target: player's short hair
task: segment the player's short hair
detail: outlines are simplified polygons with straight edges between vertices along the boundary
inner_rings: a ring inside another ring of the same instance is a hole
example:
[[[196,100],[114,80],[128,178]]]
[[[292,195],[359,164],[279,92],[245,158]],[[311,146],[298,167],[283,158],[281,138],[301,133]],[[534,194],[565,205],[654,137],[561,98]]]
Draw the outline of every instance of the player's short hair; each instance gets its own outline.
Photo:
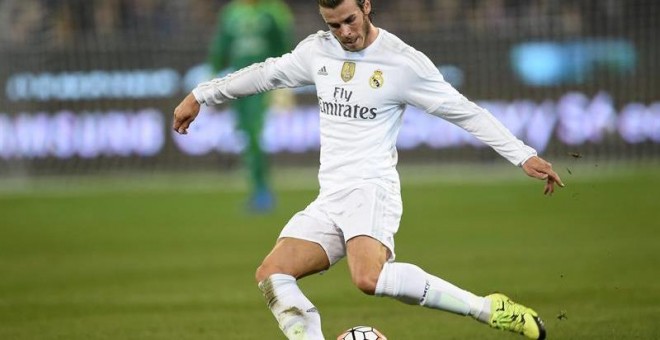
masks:
[[[320,7],[328,8],[333,9],[337,7],[342,4],[345,0],[318,0],[318,3]],[[364,12],[364,8],[365,0],[354,0],[357,4],[360,9]],[[373,8],[369,15],[369,19],[373,22],[373,15],[374,13]]]

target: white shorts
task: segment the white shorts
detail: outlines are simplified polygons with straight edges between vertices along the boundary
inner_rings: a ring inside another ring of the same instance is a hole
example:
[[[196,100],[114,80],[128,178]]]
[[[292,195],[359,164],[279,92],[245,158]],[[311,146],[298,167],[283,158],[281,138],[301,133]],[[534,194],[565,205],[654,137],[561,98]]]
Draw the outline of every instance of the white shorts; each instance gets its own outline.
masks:
[[[352,187],[326,195],[320,195],[304,210],[294,215],[280,233],[280,238],[287,237],[311,241],[320,244],[325,251],[332,266],[346,255],[345,242],[356,236],[366,235],[378,240],[389,249],[391,254],[388,260],[393,261],[395,257],[394,246],[394,234],[398,231],[402,210],[401,196],[398,188],[389,188],[373,183],[365,183],[356,187]]]

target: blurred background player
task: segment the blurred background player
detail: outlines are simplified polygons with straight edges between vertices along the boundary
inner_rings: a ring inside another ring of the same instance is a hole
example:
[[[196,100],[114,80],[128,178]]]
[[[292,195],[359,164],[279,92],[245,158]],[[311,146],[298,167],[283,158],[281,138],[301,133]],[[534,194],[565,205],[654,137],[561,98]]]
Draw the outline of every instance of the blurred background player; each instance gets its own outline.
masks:
[[[292,14],[287,5],[280,0],[233,0],[220,12],[215,36],[210,47],[209,61],[214,75],[224,70],[234,71],[270,57],[282,55],[291,49],[292,33]],[[243,136],[245,144],[243,151],[243,163],[246,167],[249,175],[250,196],[248,202],[248,208],[253,212],[268,212],[274,207],[274,198],[269,182],[268,160],[261,145],[261,138],[266,114],[268,110],[271,98],[268,94],[260,94],[232,102],[232,108],[235,114],[237,127]]]

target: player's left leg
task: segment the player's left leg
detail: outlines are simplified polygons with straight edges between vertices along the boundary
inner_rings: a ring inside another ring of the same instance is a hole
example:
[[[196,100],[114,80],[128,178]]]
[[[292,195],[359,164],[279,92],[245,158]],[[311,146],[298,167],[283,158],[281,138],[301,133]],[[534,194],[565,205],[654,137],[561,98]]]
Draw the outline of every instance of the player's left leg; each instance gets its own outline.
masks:
[[[535,311],[529,308],[511,301],[508,297],[500,294],[493,294],[486,297],[479,297],[423,270],[417,266],[408,263],[386,262],[390,252],[388,248],[379,241],[367,236],[357,236],[347,241],[347,259],[353,281],[358,288],[367,294],[381,296],[389,296],[408,304],[419,305],[429,308],[442,310],[465,316],[469,315],[477,320],[490,325],[495,328],[516,332],[533,339],[545,339],[545,330],[541,321]]]
[[[383,267],[390,255],[390,250],[379,241],[369,236],[364,235],[360,235],[352,238],[346,242],[347,261],[353,284],[360,290],[369,295],[374,295],[376,292],[378,280]]]
[[[415,265],[397,262],[387,262],[390,251],[383,243],[368,236],[357,236],[347,241],[347,259],[353,281],[359,289],[370,295],[389,296],[408,304],[417,304],[431,308],[444,310],[462,315],[471,315],[487,323],[490,305],[484,299],[459,288],[437,277],[430,275]]]
[[[532,309],[514,302],[502,294],[494,294],[484,297],[479,297],[440,278],[427,273],[415,265],[397,262],[384,264],[383,269],[380,274],[375,293],[380,296],[389,296],[410,304],[417,304],[429,308],[447,311],[461,315],[469,315],[477,320],[487,324],[494,328],[520,333],[531,339],[545,339],[545,328],[537,313]]]
[[[458,287],[436,276],[430,274],[413,264],[394,262],[394,247],[393,236],[398,228],[400,209],[398,193],[383,187],[368,185],[351,191],[339,199],[347,210],[336,218],[347,240],[346,247],[347,259],[353,282],[361,290],[369,295],[389,296],[408,304],[414,304],[472,317],[493,327],[521,333],[531,338],[540,339],[544,338],[543,326],[535,312],[528,308],[512,302],[504,296],[496,295],[481,297]]]

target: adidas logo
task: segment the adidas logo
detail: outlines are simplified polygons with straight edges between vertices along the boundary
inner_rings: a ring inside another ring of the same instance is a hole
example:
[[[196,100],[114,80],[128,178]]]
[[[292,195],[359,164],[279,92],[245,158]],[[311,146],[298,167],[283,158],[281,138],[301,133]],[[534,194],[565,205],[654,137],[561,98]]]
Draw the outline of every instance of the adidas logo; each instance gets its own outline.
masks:
[[[324,66],[316,73],[319,75],[327,76],[328,74],[325,66]]]

